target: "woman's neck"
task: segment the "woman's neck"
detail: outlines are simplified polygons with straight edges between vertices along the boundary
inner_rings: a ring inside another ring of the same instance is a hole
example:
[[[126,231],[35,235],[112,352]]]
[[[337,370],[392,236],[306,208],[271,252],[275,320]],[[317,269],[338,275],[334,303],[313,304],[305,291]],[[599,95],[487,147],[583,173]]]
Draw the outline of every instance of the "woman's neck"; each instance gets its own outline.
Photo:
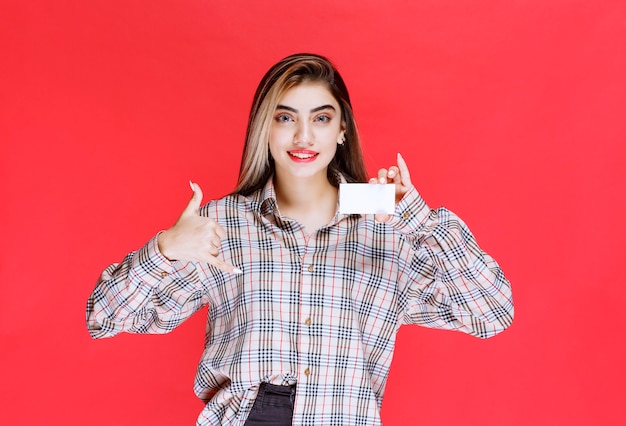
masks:
[[[274,179],[274,185],[278,207],[282,215],[297,220],[307,228],[307,232],[311,233],[330,222],[334,216],[336,211],[338,192],[337,188],[332,185],[324,175],[323,179],[315,179],[311,178],[303,179],[292,178],[288,179]]]

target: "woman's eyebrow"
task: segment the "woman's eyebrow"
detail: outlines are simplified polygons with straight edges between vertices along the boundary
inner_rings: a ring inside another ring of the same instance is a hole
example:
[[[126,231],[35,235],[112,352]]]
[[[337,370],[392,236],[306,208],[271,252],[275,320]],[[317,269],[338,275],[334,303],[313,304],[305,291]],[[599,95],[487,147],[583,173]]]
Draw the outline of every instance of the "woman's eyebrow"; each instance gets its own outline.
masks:
[[[333,105],[329,104],[327,104],[311,109],[310,113],[314,113],[323,110],[328,109],[332,109],[334,112],[336,109]],[[292,107],[291,107],[284,105],[279,104],[276,108],[278,110],[286,110],[294,113],[298,113],[298,110]]]
[[[312,113],[327,109],[331,109],[334,111],[335,111],[335,107],[329,104],[325,105],[323,105],[312,109],[310,112],[312,112]]]

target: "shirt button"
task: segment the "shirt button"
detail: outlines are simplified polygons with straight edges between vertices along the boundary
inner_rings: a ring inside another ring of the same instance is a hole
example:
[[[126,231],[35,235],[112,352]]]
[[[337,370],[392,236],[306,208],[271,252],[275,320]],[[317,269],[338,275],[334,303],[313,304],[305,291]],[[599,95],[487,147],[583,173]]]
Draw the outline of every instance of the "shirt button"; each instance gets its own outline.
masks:
[[[304,371],[305,376],[307,376],[308,377],[311,373],[309,368],[306,368]]]
[[[165,277],[169,275],[168,272],[163,271],[162,273],[161,271],[161,277]]]
[[[313,265],[309,265],[307,269],[308,269],[309,272],[313,272],[314,271],[314,267]]]
[[[403,213],[403,218],[408,219],[410,217],[410,213],[407,211]]]
[[[305,321],[305,325],[310,326],[311,324],[311,318],[307,318]]]

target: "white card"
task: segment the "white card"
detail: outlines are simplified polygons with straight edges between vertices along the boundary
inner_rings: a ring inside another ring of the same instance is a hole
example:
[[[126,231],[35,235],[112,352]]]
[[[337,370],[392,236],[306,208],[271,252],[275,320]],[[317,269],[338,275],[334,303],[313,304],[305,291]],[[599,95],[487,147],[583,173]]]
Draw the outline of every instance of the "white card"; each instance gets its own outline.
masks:
[[[339,212],[342,214],[371,214],[382,213],[393,214],[395,210],[395,184],[349,183],[341,183],[339,193]]]

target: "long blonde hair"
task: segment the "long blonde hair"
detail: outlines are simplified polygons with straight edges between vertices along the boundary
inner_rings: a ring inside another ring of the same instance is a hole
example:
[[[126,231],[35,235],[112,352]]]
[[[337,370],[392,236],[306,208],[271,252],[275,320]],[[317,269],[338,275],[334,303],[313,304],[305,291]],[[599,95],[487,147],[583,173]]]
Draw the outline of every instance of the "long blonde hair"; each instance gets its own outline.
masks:
[[[338,149],[328,168],[329,183],[338,186],[337,176],[338,172],[349,182],[366,182],[368,178],[362,154],[358,132],[347,88],[340,74],[329,60],[321,56],[313,54],[295,54],[285,58],[273,66],[265,75],[260,82],[255,93],[249,117],[247,131],[238,179],[234,194],[248,195],[262,188],[273,174],[275,166],[269,152],[270,129],[274,112],[279,100],[284,93],[295,86],[304,82],[320,82],[325,84],[341,107],[341,115],[345,125],[345,141]]]

